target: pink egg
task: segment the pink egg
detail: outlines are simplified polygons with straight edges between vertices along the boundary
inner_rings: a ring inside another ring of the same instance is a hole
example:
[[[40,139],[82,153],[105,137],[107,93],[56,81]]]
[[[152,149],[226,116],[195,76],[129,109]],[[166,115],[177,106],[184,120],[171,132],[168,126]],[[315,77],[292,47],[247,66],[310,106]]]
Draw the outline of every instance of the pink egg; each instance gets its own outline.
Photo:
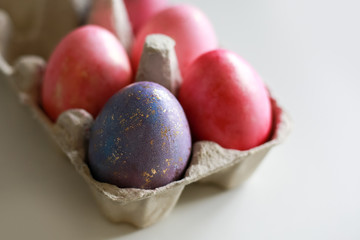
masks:
[[[237,55],[227,50],[215,50],[202,55],[194,61],[186,72],[179,93],[179,100],[187,116],[193,136],[194,140],[207,140],[216,142],[223,147],[241,150],[246,150],[257,146],[268,140],[271,131],[272,123],[272,109],[269,94],[264,84],[259,76],[247,62]]]
[[[143,27],[138,34],[135,40],[132,50],[132,63],[135,71],[137,68],[140,60],[143,47],[146,36],[150,34],[157,33],[164,34],[174,39],[176,42],[175,48],[178,59],[180,69],[182,73],[194,59],[203,53],[215,49],[217,46],[217,41],[215,33],[211,24],[205,15],[201,11],[194,7],[186,5],[176,5],[168,8],[160,12],[149,20]]]
[[[132,82],[132,72],[129,60],[124,49],[115,36],[105,29],[101,27],[90,25],[79,28],[68,34],[59,44],[51,55],[47,65],[42,87],[42,104],[45,111],[54,122],[63,111],[73,108],[81,108],[86,110],[95,117],[109,98],[120,89]]]
[[[142,26],[154,15],[167,7],[167,0],[124,0],[125,6],[126,6],[130,21],[131,22],[134,34],[138,34],[137,33]]]

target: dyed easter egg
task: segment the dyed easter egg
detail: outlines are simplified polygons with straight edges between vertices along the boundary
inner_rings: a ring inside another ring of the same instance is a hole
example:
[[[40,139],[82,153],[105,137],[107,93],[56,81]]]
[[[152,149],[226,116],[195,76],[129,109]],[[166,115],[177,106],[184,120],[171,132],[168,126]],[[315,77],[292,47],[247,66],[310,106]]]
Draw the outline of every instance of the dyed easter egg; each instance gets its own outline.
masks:
[[[52,120],[56,121],[57,118],[63,111],[74,108],[83,108],[95,117],[108,99],[118,90],[131,83],[132,79],[132,71],[128,57],[123,47],[113,34],[101,27],[92,25],[88,25],[74,30],[62,39],[50,57],[46,69],[42,85],[42,105],[45,111]]]
[[[167,7],[167,0],[124,0],[124,1],[134,33],[136,34],[143,25],[154,15]]]
[[[175,48],[181,73],[184,73],[184,71],[191,62],[201,54],[214,49],[217,47],[217,39],[215,33],[211,24],[205,15],[201,11],[194,7],[186,5],[177,5],[165,9],[154,16],[141,28],[137,35],[133,45],[131,58],[134,69],[137,69],[141,56],[146,36],[150,34],[157,33],[163,34],[173,38],[176,42]]]
[[[139,82],[127,86],[117,93],[107,102],[95,121],[91,131],[89,146],[89,167],[94,178],[99,181],[116,185],[122,188],[134,188],[153,189],[167,184],[182,177],[184,173],[191,151],[191,136],[187,120],[182,108],[176,98],[165,88],[155,83],[147,82]]]
[[[179,91],[179,100],[185,111],[189,121],[193,135],[196,140],[208,140],[216,142],[226,148],[245,150],[258,146],[268,140],[272,125],[272,109],[269,94],[266,87],[260,77],[248,63],[236,54],[226,50],[215,50],[204,54],[195,60],[186,73]]]

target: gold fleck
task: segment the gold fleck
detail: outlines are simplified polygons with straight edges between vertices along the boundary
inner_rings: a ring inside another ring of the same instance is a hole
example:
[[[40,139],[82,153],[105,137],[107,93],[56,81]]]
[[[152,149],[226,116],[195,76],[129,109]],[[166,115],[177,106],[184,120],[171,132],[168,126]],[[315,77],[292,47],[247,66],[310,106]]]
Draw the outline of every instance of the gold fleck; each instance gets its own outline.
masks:
[[[138,113],[135,113],[129,118],[132,119],[138,115]]]
[[[164,160],[166,161],[168,166],[170,166],[170,162],[173,160],[171,158],[169,159]]]
[[[166,138],[167,140],[168,136],[167,135],[169,131],[169,128],[165,127],[161,129],[161,136],[162,138]]]
[[[151,171],[154,175],[155,174],[158,172],[156,170],[152,168]]]
[[[146,183],[148,183],[152,180],[149,179],[154,176],[152,175],[151,175],[147,172],[143,172],[143,175],[145,178]]]
[[[159,100],[161,100],[162,99],[159,93],[159,90],[155,89],[153,91],[154,96]]]
[[[151,139],[150,144],[153,145],[154,141],[153,139],[152,141]]]
[[[112,154],[112,155],[115,160],[119,160],[117,159],[121,158],[113,153]]]
[[[96,134],[99,135],[103,133],[105,131],[101,128],[96,130]]]

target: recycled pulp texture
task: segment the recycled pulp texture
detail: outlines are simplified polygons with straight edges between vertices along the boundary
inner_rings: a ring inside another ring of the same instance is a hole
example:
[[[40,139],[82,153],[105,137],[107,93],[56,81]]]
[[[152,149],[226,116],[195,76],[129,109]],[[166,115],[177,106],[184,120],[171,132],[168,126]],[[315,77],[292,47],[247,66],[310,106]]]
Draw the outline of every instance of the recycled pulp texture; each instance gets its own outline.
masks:
[[[52,123],[42,110],[39,104],[39,88],[46,62],[41,58],[36,56],[25,56],[18,59],[14,65],[10,65],[3,57],[6,50],[10,51],[7,59],[13,59],[19,54],[15,51],[11,52],[13,42],[12,37],[16,32],[9,17],[5,12],[0,11],[0,80],[4,79],[14,87],[22,103],[26,104],[32,111],[35,116],[67,155],[77,171],[84,179],[92,191],[103,213],[111,220],[115,222],[127,222],[139,227],[145,227],[155,223],[170,213],[186,185],[197,181],[213,183],[225,188],[232,188],[244,182],[256,168],[270,149],[284,140],[290,129],[290,122],[288,117],[277,105],[273,99],[274,119],[274,132],[271,140],[260,146],[247,151],[241,151],[225,149],[213,142],[202,141],[194,143],[191,162],[183,179],[153,190],[134,189],[132,188],[122,189],[110,184],[99,182],[93,179],[86,163],[87,142],[90,128],[93,122],[91,115],[84,110],[80,109],[69,110],[60,115],[56,123]],[[74,21],[79,18],[75,10],[72,16]],[[75,23],[72,27],[77,27]]]
[[[175,41],[171,38],[165,35],[159,34],[152,34],[147,37],[144,46],[139,66],[136,77],[136,81],[148,81],[155,82],[165,87],[176,96],[179,87],[182,81],[178,65],[175,49]],[[154,71],[154,69],[158,69],[158,71]]]

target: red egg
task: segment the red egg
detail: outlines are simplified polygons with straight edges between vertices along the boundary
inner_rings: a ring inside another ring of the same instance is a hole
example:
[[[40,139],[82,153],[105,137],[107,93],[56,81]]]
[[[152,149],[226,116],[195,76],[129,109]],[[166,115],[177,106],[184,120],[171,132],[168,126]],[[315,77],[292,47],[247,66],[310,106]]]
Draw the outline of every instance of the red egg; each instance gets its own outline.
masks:
[[[133,31],[135,35],[143,25],[154,15],[167,7],[167,0],[124,0],[125,6],[126,6],[129,18],[132,25]]]
[[[268,90],[258,75],[248,63],[236,54],[226,50],[215,50],[204,54],[195,60],[186,73],[181,87],[179,93],[179,99],[185,111],[195,140],[207,140],[216,142],[223,147],[232,149],[245,150],[255,147],[267,141],[271,130],[272,122],[272,110]]]
[[[59,44],[51,55],[47,65],[42,87],[42,104],[45,111],[54,122],[60,114],[66,110],[74,108],[81,108],[86,110],[95,117],[109,98],[117,91],[130,83],[132,79],[132,72],[129,60],[124,49],[115,36],[108,31],[100,27],[89,25],[77,29],[66,36]]]
[[[137,69],[140,60],[145,39],[148,34],[159,33],[164,34],[174,39],[176,42],[175,48],[181,72],[183,73],[187,66],[201,54],[214,49],[217,47],[217,41],[216,36],[211,24],[205,15],[199,9],[186,5],[180,5],[176,6],[170,7],[160,12],[150,19],[141,29],[136,38],[132,50],[132,63],[135,70]]]

